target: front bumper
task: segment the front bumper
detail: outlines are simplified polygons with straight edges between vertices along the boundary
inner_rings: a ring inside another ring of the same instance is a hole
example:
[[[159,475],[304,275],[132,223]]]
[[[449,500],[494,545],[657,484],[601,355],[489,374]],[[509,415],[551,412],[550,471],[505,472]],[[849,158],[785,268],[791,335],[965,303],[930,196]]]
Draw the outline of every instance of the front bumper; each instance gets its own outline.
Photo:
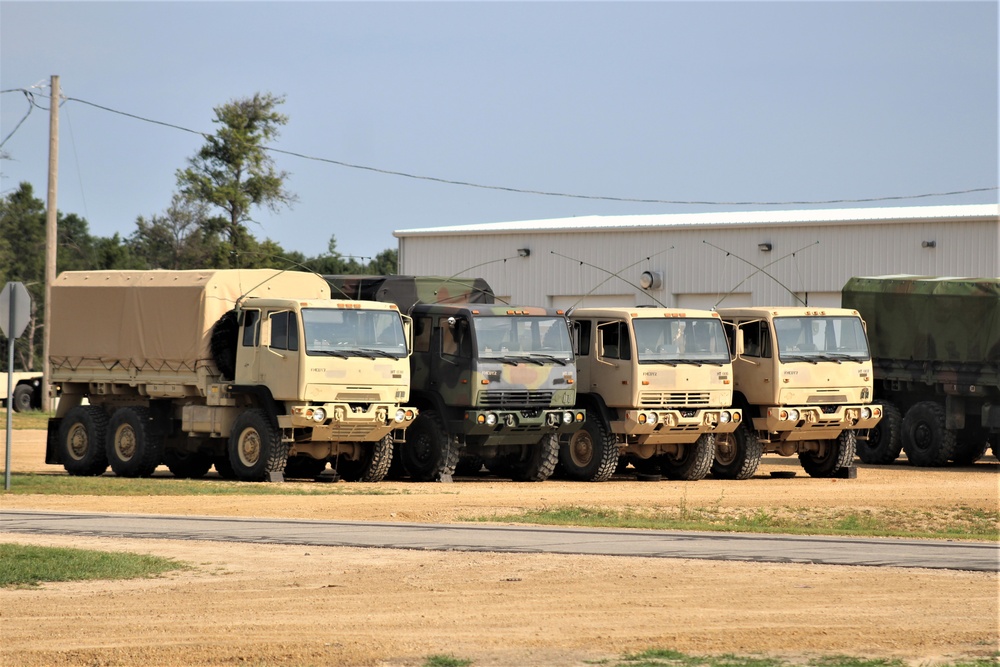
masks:
[[[771,441],[815,440],[834,439],[844,430],[854,430],[871,429],[877,425],[882,416],[881,406],[875,404],[834,406],[781,406],[769,407],[764,417],[757,417],[752,420],[755,430],[767,432]]]
[[[548,433],[570,433],[579,429],[586,420],[586,412],[579,408],[563,410],[555,409],[495,410],[466,410],[460,431],[469,436],[500,436],[528,434],[535,436],[535,440],[542,435]]]
[[[317,442],[371,442],[379,440],[393,431],[406,428],[412,424],[418,413],[417,409],[386,403],[373,403],[365,410],[342,403],[330,403],[319,405],[298,406],[291,408],[291,414],[278,416],[279,426],[284,429],[308,430],[311,435],[305,439]]]
[[[622,421],[612,421],[611,425],[613,433],[626,435],[629,444],[679,444],[693,442],[703,433],[732,433],[744,419],[740,410],[728,408],[704,409],[689,409],[664,408],[660,409],[626,410]]]

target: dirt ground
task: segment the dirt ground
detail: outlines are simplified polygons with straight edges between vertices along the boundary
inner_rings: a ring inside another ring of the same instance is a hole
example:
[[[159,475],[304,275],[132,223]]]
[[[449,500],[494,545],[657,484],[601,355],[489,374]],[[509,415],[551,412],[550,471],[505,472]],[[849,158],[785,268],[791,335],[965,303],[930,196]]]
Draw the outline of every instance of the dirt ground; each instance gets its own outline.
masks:
[[[772,564],[616,557],[404,551],[2,534],[0,541],[156,554],[184,561],[192,567],[154,579],[46,584],[34,589],[0,589],[0,665],[325,665],[420,666],[430,655],[451,655],[484,666],[582,666],[651,648],[666,648],[697,654],[764,654],[792,659],[823,655],[900,658],[920,666],[962,658],[996,656],[1000,650],[1000,581],[997,574],[913,569]],[[972,467],[938,470],[860,466],[857,480],[819,480],[806,477],[794,460],[769,455],[754,478],[741,482],[706,480],[688,483],[615,480],[601,485],[552,481],[536,484],[469,478],[450,484],[379,483],[380,495],[80,497],[3,495],[2,508],[420,522],[444,522],[534,508],[572,505],[617,508],[759,508],[834,507],[940,511],[961,506],[995,511],[1000,501],[1000,464],[990,455]],[[44,432],[14,431],[12,471],[61,473],[61,468],[44,466]],[[798,471],[793,479],[771,478],[773,471]]]

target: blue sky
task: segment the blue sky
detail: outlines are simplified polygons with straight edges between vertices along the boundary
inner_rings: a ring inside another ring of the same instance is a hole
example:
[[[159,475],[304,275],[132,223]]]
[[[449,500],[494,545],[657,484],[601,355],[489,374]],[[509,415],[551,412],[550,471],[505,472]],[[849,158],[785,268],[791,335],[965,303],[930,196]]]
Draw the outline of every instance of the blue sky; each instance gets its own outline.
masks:
[[[213,132],[213,107],[261,91],[287,97],[280,110],[290,117],[273,148],[373,168],[509,188],[618,198],[719,202],[712,204],[633,203],[506,192],[401,177],[274,154],[299,202],[292,209],[255,211],[254,234],[311,256],[324,252],[332,234],[342,254],[369,256],[396,245],[393,229],[593,215],[997,202],[997,191],[882,202],[754,206],[730,202],[783,202],[879,198],[995,187],[998,180],[998,2],[497,2],[174,2],[14,2],[0,1],[0,90],[28,88],[59,74],[63,95],[197,131]],[[94,235],[132,234],[136,217],[163,213],[176,189],[175,173],[203,144],[202,137],[68,101],[62,106],[58,208],[86,217]],[[5,143],[0,188],[5,194],[27,180],[43,200],[46,189],[48,112],[36,108]],[[5,139],[30,108],[22,93],[0,94],[0,134]]]

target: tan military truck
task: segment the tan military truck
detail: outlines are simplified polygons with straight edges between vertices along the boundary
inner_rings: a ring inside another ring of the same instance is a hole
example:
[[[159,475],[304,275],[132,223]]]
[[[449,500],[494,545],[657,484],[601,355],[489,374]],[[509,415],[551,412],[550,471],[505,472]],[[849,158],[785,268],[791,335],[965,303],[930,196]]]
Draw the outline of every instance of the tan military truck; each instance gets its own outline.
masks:
[[[864,324],[857,311],[837,308],[776,307],[719,308],[720,316],[731,325],[736,357],[734,361],[734,406],[743,409],[744,422],[735,430],[732,449],[717,448],[712,476],[744,480],[755,472],[763,452],[787,456],[797,454],[804,470],[812,477],[840,476],[853,467],[858,438],[865,438],[881,417],[881,407],[873,404],[873,368]]]
[[[391,304],[330,299],[329,284],[314,274],[268,270],[202,271],[109,271],[61,273],[52,287],[50,360],[52,388],[61,399],[55,417],[49,421],[46,463],[61,464],[72,475],[100,475],[110,466],[119,477],[149,476],[162,462],[178,477],[201,477],[214,465],[222,477],[251,481],[318,475],[330,461],[344,479],[378,482],[391,464],[393,445],[417,414],[414,409],[400,407],[409,395],[410,322]]]
[[[573,330],[578,374],[577,406],[587,410],[588,420],[578,432],[561,436],[559,468],[569,478],[587,481],[607,481],[623,456],[646,475],[658,471],[670,479],[696,480],[705,477],[713,463],[717,443],[727,443],[742,418],[739,409],[732,409],[733,373],[729,346],[719,314],[708,311],[637,307],[631,308],[576,308],[569,313]]]

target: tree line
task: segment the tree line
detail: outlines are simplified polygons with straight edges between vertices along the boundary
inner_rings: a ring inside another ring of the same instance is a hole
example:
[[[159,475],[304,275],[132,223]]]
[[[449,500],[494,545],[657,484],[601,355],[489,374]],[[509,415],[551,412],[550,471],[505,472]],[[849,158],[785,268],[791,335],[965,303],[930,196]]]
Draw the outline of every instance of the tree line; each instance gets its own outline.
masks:
[[[254,210],[263,207],[276,211],[294,204],[296,197],[286,189],[287,172],[278,171],[265,148],[289,119],[276,111],[285,98],[259,92],[251,97],[236,99],[214,108],[217,132],[206,138],[206,144],[176,173],[177,189],[165,211],[149,216],[138,215],[131,235],[93,236],[85,219],[73,213],[57,212],[57,271],[107,270],[266,268],[307,270],[325,274],[389,274],[397,272],[397,250],[387,248],[366,264],[338,253],[334,234],[330,237],[326,254],[309,257],[298,251],[288,251],[271,239],[258,240],[249,228]],[[41,356],[45,286],[46,208],[26,181],[0,199],[0,274],[5,282],[23,282],[33,299],[29,326],[15,344],[15,368],[32,371],[42,368]],[[0,359],[6,360],[8,354],[6,338],[0,335]]]

